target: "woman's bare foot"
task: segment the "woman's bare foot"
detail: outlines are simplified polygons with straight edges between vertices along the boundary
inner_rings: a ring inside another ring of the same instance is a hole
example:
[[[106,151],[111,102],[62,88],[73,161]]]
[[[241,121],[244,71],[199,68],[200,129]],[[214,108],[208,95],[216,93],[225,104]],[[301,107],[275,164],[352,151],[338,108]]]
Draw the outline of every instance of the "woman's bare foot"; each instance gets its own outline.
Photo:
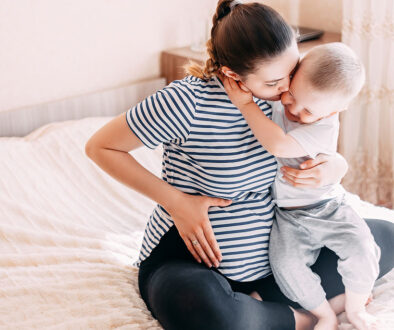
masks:
[[[346,314],[349,321],[356,329],[361,330],[373,330],[377,329],[378,325],[378,319],[372,315],[370,314],[365,310],[363,310],[359,311],[347,312]]]
[[[250,295],[250,296],[260,301],[262,301],[262,299],[260,295],[259,296],[258,292],[254,291],[248,295]]]

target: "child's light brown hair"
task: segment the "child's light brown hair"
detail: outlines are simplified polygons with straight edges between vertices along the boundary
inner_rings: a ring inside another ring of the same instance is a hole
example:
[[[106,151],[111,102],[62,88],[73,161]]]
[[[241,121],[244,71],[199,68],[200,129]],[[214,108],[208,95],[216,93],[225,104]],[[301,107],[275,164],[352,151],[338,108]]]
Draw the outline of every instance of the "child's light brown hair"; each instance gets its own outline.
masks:
[[[311,49],[302,60],[300,65],[307,80],[315,90],[323,92],[329,92],[338,93],[349,99],[354,98],[360,91],[365,81],[365,70],[361,61],[352,49],[343,43],[336,42],[317,46]]]

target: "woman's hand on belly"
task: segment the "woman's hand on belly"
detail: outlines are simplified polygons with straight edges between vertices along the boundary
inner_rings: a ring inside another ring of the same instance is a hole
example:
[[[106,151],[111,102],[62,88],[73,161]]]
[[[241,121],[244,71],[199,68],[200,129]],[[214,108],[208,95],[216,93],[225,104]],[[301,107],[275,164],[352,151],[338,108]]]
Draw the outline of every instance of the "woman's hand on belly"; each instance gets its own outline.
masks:
[[[208,215],[208,209],[213,206],[224,207],[230,205],[232,201],[219,198],[215,198],[206,196],[196,196],[182,193],[172,205],[167,205],[166,209],[170,214],[180,235],[184,241],[188,249],[193,256],[200,264],[202,259],[209,268],[213,266],[218,267],[219,263],[222,259],[221,253],[212,228]]]

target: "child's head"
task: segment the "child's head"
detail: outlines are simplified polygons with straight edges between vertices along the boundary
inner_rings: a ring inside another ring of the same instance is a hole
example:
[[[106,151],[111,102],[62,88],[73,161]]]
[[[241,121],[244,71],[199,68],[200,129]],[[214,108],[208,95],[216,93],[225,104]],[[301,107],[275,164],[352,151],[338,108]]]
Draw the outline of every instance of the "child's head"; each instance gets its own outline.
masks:
[[[283,93],[281,99],[285,109],[285,113],[288,119],[302,123],[311,123],[337,112],[345,110],[354,97],[360,92],[365,80],[365,71],[362,63],[356,55],[349,47],[342,43],[331,43],[317,46],[310,50],[301,61],[297,70],[291,82],[289,91]]]
[[[230,77],[242,81],[247,88],[257,97],[272,100],[280,100],[280,94],[288,89],[291,74],[300,59],[294,31],[274,9],[260,3],[242,3],[230,0],[219,0],[214,17],[210,39],[207,43],[207,49],[209,57],[203,69],[197,65],[192,65],[187,68],[188,73],[203,79],[207,80],[221,72]]]

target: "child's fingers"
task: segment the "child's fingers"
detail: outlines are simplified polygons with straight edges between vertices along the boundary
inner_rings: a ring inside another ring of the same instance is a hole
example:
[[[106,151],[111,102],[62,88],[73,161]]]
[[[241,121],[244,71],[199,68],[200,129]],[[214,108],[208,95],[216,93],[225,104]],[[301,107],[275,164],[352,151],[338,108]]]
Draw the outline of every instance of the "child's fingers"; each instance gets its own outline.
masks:
[[[229,78],[229,81],[231,82],[229,82],[231,90],[234,91],[239,91],[240,89],[240,88],[237,81],[231,78]]]
[[[233,87],[232,83],[233,79],[226,76],[224,82],[225,80],[225,85],[227,88],[227,89],[231,91],[233,88]]]
[[[234,89],[238,90],[239,89],[238,82],[236,80],[232,79],[230,80],[232,80],[231,83],[231,87]]]
[[[227,90],[231,90],[232,89],[231,82],[232,79],[226,76],[225,77],[223,83],[225,87]]]
[[[230,89],[230,87],[228,79],[225,75],[222,79],[223,84],[225,89],[228,90]]]
[[[226,90],[230,92],[235,91],[237,91],[241,89],[239,85],[237,84],[241,83],[237,81],[232,78],[230,78],[226,76],[224,76],[223,80],[223,84]]]
[[[251,93],[249,92],[251,92],[240,80],[238,83],[240,89],[241,89],[245,92]]]
[[[237,86],[234,85],[238,84],[234,81],[234,79],[226,77],[226,85],[223,84],[225,89],[230,93],[234,93],[232,92],[236,91]]]

